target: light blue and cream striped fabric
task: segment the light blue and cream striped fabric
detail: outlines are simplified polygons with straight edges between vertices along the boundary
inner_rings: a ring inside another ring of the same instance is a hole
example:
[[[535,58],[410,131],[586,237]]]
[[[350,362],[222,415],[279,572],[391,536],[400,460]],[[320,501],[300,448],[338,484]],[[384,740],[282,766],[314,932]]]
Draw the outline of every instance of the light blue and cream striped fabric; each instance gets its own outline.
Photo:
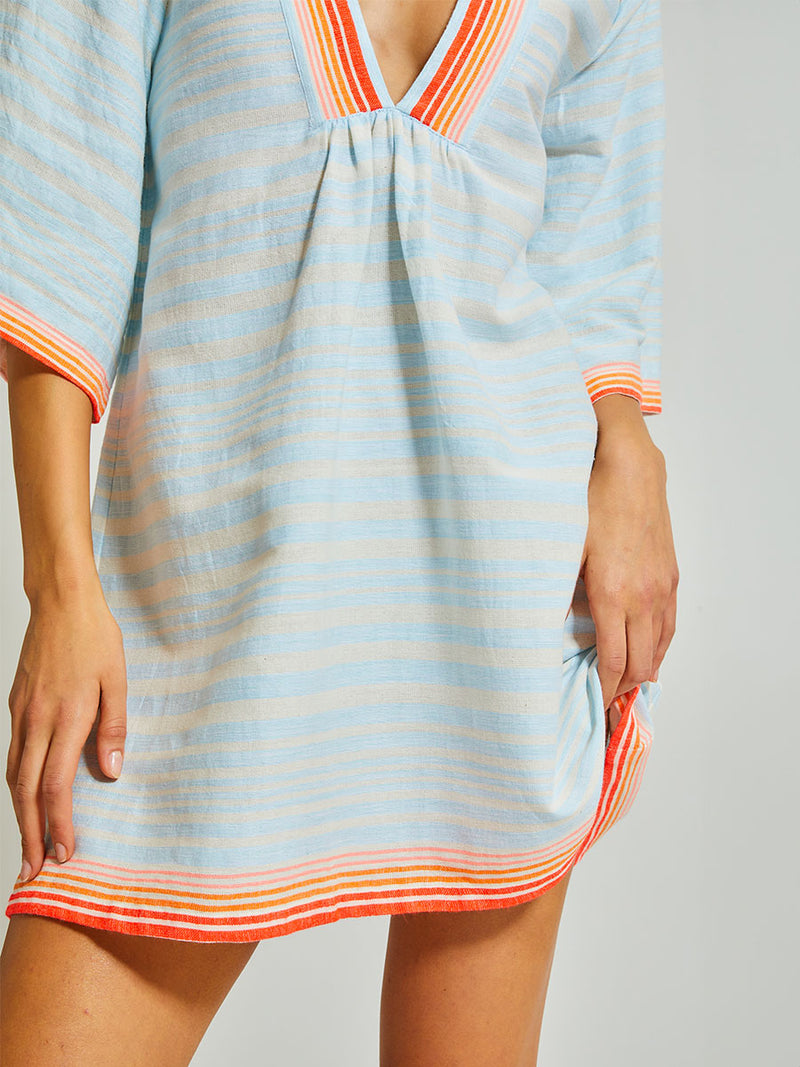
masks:
[[[587,524],[587,486],[597,431],[592,401],[612,391],[637,397],[646,413],[660,411],[660,208],[665,119],[658,0],[459,0],[433,53],[401,101],[389,97],[357,0],[9,0],[0,4],[0,334],[75,383],[91,397],[95,423],[109,407],[93,509],[94,550],[108,603],[123,632],[128,673],[128,735],[121,779],[105,781],[89,737],[74,785],[75,855],[62,867],[50,852],[38,877],[12,890],[6,913],[39,913],[110,929],[190,940],[256,940],[348,916],[494,907],[526,901],[551,886],[633,802],[649,750],[658,683],[645,683],[618,701],[619,723],[607,738],[591,617],[578,573]]]

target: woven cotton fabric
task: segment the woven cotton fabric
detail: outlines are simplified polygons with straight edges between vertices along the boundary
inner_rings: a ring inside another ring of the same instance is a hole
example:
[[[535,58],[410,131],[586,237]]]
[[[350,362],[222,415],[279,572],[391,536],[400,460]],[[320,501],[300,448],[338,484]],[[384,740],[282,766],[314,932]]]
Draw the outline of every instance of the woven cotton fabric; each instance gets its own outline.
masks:
[[[591,616],[579,572],[597,427],[592,401],[614,391],[636,397],[646,415],[661,411],[661,198],[664,110],[659,7],[656,0],[458,0],[435,50],[400,101],[391,100],[357,0],[19,0],[0,9],[0,334],[71,381],[91,398],[94,423],[108,411],[92,510],[93,547],[107,603],[123,631],[128,680],[128,732],[121,778],[107,781],[97,765],[93,731],[84,747],[73,790],[74,857],[58,865],[49,836],[42,872],[12,889],[5,912],[49,915],[99,928],[187,940],[257,940],[356,915],[491,908],[525,902],[552,886],[633,803],[650,749],[659,683],[645,682],[615,702],[620,722],[607,735]]]

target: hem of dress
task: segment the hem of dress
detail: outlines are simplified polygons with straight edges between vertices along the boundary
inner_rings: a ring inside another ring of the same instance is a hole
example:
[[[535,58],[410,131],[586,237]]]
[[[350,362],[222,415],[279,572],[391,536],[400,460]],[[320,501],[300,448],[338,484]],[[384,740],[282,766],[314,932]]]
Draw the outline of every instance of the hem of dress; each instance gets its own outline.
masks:
[[[241,882],[229,890],[226,904],[190,910],[187,906],[171,913],[168,905],[157,908],[137,907],[132,896],[127,905],[111,898],[115,888],[107,882],[112,865],[88,862],[60,864],[48,855],[37,878],[12,890],[5,915],[28,914],[54,918],[112,932],[198,942],[253,942],[348,918],[423,912],[475,911],[521,904],[536,898],[554,885],[578,862],[595,841],[628,811],[638,792],[653,737],[635,712],[635,703],[641,687],[637,687],[613,701],[621,715],[606,744],[600,797],[593,817],[571,836],[536,853],[489,856],[497,869],[458,868],[455,862],[442,863],[441,857],[453,850],[411,849],[370,853],[371,871],[358,870],[359,885],[341,889],[342,873],[336,874],[340,887],[337,892],[307,897],[305,903],[294,903],[303,891],[297,881],[284,887],[285,903],[279,908],[213,918],[209,910],[232,912],[246,892]],[[460,879],[458,887],[435,886],[435,875],[416,884],[409,878],[410,866],[433,867],[424,861],[426,852],[440,856],[437,866],[440,883],[443,875]],[[139,894],[162,892],[170,877],[166,872],[125,872]],[[508,884],[526,865],[537,869],[523,884]],[[208,892],[189,893],[183,888],[181,896],[209,897]],[[66,880],[73,883],[72,895],[63,891]],[[273,888],[271,894],[277,897],[281,890]],[[379,892],[379,884],[391,887]],[[494,885],[484,884],[494,877]],[[405,856],[401,866],[396,859]]]

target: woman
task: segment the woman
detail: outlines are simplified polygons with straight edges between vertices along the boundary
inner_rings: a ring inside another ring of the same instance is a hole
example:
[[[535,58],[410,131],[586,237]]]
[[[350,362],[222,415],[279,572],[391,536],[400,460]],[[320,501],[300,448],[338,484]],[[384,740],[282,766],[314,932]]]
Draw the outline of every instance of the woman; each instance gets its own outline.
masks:
[[[134,1063],[185,1064],[259,940],[345,917],[391,914],[381,1014],[381,1064],[534,1064],[557,928],[572,866],[633,801],[650,744],[658,671],[674,631],[677,572],[666,499],[664,461],[643,419],[659,409],[663,104],[658,0],[207,0],[23,0],[4,12],[0,307],[30,619],[9,700],[13,724],[7,778],[21,833],[23,866],[6,908],[11,920],[3,952],[5,1063],[91,1062],[124,1045]],[[91,515],[87,463],[91,427],[110,406]]]

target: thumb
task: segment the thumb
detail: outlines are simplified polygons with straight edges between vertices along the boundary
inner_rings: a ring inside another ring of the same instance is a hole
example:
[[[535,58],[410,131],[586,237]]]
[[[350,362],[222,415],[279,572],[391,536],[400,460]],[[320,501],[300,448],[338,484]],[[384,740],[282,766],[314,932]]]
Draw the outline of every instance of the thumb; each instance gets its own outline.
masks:
[[[116,779],[121,773],[127,731],[126,684],[124,680],[111,677],[102,681],[99,705],[99,722],[96,735],[97,755],[101,770],[109,777]]]

